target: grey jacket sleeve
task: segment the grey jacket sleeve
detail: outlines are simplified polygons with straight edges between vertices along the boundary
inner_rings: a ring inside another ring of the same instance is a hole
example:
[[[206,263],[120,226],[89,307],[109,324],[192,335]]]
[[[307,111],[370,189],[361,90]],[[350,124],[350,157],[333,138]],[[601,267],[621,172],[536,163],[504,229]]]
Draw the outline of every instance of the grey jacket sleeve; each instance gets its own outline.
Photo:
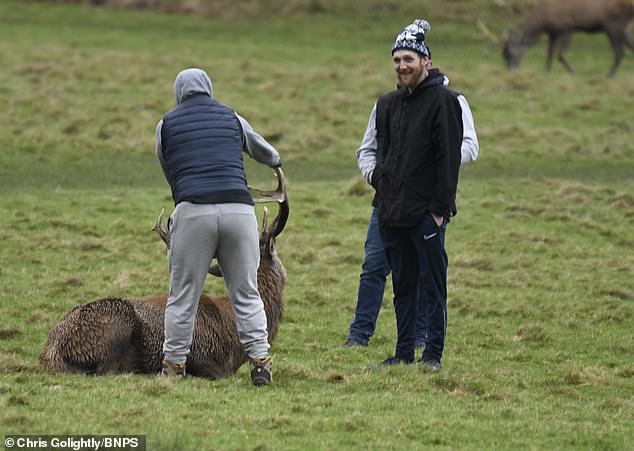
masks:
[[[479,152],[479,145],[475,129],[473,117],[469,106],[466,99],[462,94],[458,98],[462,110],[463,132],[463,139],[461,147],[461,164],[472,162],[478,159]]]
[[[156,127],[156,154],[160,165],[166,180],[170,183],[167,166],[162,150],[162,142],[161,133],[163,121],[162,118],[158,123]]]
[[[375,166],[376,166],[376,155],[378,147],[376,136],[376,103],[371,112],[367,127],[361,144],[356,153],[358,166],[362,175],[366,180],[368,184],[370,184]]]
[[[244,151],[250,155],[256,161],[274,168],[281,166],[281,160],[278,151],[258,133],[253,128],[245,119],[236,113],[238,119],[242,128],[243,133]]]

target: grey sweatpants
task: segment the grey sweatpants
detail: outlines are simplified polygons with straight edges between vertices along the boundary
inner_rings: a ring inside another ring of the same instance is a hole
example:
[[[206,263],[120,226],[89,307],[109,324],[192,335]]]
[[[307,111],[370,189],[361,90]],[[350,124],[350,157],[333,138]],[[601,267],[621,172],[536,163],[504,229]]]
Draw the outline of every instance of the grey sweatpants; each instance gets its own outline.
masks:
[[[221,204],[194,204],[181,201],[171,215],[169,260],[170,276],[170,289],[165,314],[165,339],[163,347],[165,358],[174,363],[185,363],[192,341],[195,317],[207,272],[213,257],[216,256],[223,273],[225,285],[230,297],[237,322],[237,328],[240,340],[248,356],[254,359],[266,357],[269,349],[266,314],[257,287],[257,269],[259,265],[259,239],[257,222],[253,206],[235,203]]]

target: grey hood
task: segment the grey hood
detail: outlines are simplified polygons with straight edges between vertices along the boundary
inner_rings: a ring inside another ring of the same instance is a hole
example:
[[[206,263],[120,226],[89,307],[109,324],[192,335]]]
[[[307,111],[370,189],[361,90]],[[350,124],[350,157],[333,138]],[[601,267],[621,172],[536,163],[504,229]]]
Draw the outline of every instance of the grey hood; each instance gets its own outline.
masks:
[[[181,104],[185,100],[195,94],[205,94],[212,98],[213,98],[213,90],[211,81],[206,72],[197,68],[190,68],[182,71],[176,77],[174,84],[174,91],[177,104]]]

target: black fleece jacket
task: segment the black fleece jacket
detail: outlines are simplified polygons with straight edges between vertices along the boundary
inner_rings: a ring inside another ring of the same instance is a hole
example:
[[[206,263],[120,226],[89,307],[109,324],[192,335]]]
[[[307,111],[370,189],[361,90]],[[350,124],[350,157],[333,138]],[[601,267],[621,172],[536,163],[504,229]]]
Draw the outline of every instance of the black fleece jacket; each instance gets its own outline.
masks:
[[[376,125],[378,146],[377,153],[377,164],[372,177],[372,183],[376,190],[375,204],[378,208],[380,221],[390,227],[412,227],[422,220],[427,211],[448,218],[456,214],[455,201],[461,157],[461,146],[463,134],[462,113],[457,93],[443,86],[444,75],[438,71],[431,71],[427,78],[410,93],[407,88],[400,88],[381,97],[377,103]]]

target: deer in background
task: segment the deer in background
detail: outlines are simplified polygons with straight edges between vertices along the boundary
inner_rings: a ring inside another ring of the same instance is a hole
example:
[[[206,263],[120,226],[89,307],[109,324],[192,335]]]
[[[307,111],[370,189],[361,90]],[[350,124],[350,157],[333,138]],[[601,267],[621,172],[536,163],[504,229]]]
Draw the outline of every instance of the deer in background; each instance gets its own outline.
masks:
[[[507,34],[503,43],[480,22],[478,23],[482,32],[497,46],[501,47],[504,59],[509,70],[517,68],[526,49],[532,46],[543,32],[548,35],[547,70],[551,67],[552,59],[555,53],[560,62],[569,73],[574,72],[563,55],[570,45],[572,32],[606,33],[614,54],[614,61],[609,72],[610,78],[615,74],[622,61],[625,45],[634,51],[634,40],[627,30],[629,24],[634,17],[634,0],[542,0],[536,7],[526,14],[517,28]]]
[[[158,374],[161,368],[164,334],[164,313],[168,295],[160,295],[136,299],[106,298],[75,307],[53,326],[40,359],[41,365],[51,371],[95,374],[133,372]],[[213,378],[220,378],[234,374],[247,358],[239,340],[234,314],[228,297],[213,297],[203,294],[198,307],[191,351],[187,360],[187,371],[189,375]],[[268,211],[264,209],[260,239],[260,263],[257,275],[258,287],[266,312],[269,340],[275,339],[283,311],[282,295],[286,280],[286,271],[277,256],[275,242],[277,237],[285,227],[289,214],[289,209],[284,176],[280,168],[276,168],[279,183],[275,191],[266,191],[250,187],[251,192],[257,195],[256,202],[279,202],[279,213],[268,228]],[[162,211],[156,222],[154,229],[169,248],[168,232],[161,225]],[[208,272],[221,277],[219,268],[215,264]]]

